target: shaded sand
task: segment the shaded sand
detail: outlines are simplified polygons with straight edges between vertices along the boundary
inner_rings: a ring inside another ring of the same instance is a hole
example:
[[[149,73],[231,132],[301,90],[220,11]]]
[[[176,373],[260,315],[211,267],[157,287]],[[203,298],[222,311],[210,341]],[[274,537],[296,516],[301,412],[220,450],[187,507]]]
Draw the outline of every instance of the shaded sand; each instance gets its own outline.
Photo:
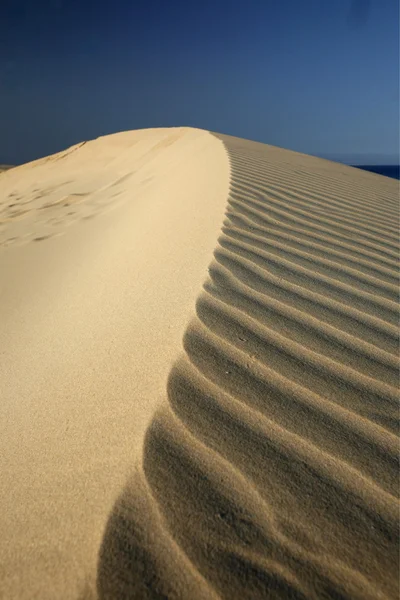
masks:
[[[15,211],[26,205],[28,212],[10,219],[2,231],[2,240],[10,240],[0,248],[1,357],[0,364],[1,401],[0,406],[0,598],[51,600],[94,597],[97,557],[108,515],[140,452],[146,425],[163,396],[170,366],[180,350],[185,326],[207,272],[223,218],[229,186],[229,163],[222,142],[205,131],[180,128],[128,132],[102,138],[0,175],[0,203],[4,209],[11,193],[17,196]],[[71,204],[73,216],[59,199],[85,192],[84,200]],[[46,237],[52,227],[54,236]]]
[[[397,598],[398,570],[398,340],[397,335],[398,183],[325,161],[226,136],[216,136],[223,140],[231,161],[231,187],[226,218],[208,278],[196,303],[196,313],[184,335],[185,352],[170,371],[167,398],[153,419],[145,437],[143,461],[125,487],[112,512],[100,552],[98,588],[100,599],[127,598],[272,598],[356,598],[360,600]]]
[[[0,598],[194,599],[321,598],[372,600],[398,597],[399,528],[398,413],[398,181],[259,143],[182,128],[126,133],[99,139],[0,175],[0,198],[6,223],[1,233],[2,310],[6,315],[2,336],[1,383],[5,382],[6,399],[0,407],[6,430],[1,440]],[[22,215],[7,205],[11,193],[28,206]],[[117,179],[122,198],[110,196]],[[81,202],[69,198],[87,193]]]

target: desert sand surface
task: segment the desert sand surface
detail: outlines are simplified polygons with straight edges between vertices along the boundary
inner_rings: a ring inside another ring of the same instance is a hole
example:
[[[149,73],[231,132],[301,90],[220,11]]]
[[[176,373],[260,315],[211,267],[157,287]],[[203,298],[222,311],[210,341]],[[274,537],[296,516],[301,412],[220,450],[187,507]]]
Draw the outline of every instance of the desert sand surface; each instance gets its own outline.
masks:
[[[189,128],[173,128],[125,132],[82,143],[60,153],[0,174],[1,363],[0,512],[0,599],[202,599],[321,598],[397,599],[399,575],[399,411],[399,304],[399,183],[381,176],[263,144]]]

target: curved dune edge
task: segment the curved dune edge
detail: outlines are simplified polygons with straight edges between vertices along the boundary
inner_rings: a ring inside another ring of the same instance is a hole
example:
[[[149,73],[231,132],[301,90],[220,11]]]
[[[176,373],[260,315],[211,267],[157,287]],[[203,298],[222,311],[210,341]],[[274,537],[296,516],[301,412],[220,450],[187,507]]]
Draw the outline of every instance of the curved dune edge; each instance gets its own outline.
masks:
[[[203,290],[197,300],[196,313],[185,332],[184,352],[169,373],[168,394],[147,430],[141,463],[124,488],[111,513],[99,555],[97,590],[100,598],[229,598],[354,598],[359,600],[397,598],[399,577],[398,506],[398,184],[375,175],[265,145],[215,134],[225,145],[231,163],[231,186],[226,217]]]
[[[207,132],[185,127],[124,132],[85,143],[0,175],[0,203],[10,218],[0,229],[0,238],[10,241],[0,247],[0,349],[0,421],[3,429],[0,438],[0,599],[85,600],[94,596],[98,552],[109,513],[141,450],[145,430],[164,394],[169,371],[180,352],[182,338],[210,262],[226,208],[230,169],[223,143]],[[69,196],[86,193],[73,203]],[[56,235],[45,235],[49,226]]]

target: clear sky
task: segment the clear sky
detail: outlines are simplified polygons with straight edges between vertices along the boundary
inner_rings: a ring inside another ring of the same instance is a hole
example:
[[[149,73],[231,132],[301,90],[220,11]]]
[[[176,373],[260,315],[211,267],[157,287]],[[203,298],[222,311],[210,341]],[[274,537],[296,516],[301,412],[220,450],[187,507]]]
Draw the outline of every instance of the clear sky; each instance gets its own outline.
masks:
[[[78,142],[121,130],[165,126],[192,126],[230,134],[345,162],[389,164],[398,162],[399,140],[399,0],[152,0],[3,0],[0,10],[0,162],[17,164],[52,153]]]

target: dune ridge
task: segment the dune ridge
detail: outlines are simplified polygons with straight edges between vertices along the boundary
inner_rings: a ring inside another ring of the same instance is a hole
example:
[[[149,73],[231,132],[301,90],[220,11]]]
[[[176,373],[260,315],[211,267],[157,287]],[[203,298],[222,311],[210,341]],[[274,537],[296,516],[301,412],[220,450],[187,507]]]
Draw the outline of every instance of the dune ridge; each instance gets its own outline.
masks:
[[[170,371],[166,397],[147,429],[142,457],[111,512],[99,556],[97,587],[99,598],[315,598],[393,599],[398,597],[399,563],[398,520],[399,465],[398,360],[398,182],[315,158],[224,135],[214,134],[225,146],[231,165],[231,183],[225,219],[208,274],[183,340],[184,352]]]

